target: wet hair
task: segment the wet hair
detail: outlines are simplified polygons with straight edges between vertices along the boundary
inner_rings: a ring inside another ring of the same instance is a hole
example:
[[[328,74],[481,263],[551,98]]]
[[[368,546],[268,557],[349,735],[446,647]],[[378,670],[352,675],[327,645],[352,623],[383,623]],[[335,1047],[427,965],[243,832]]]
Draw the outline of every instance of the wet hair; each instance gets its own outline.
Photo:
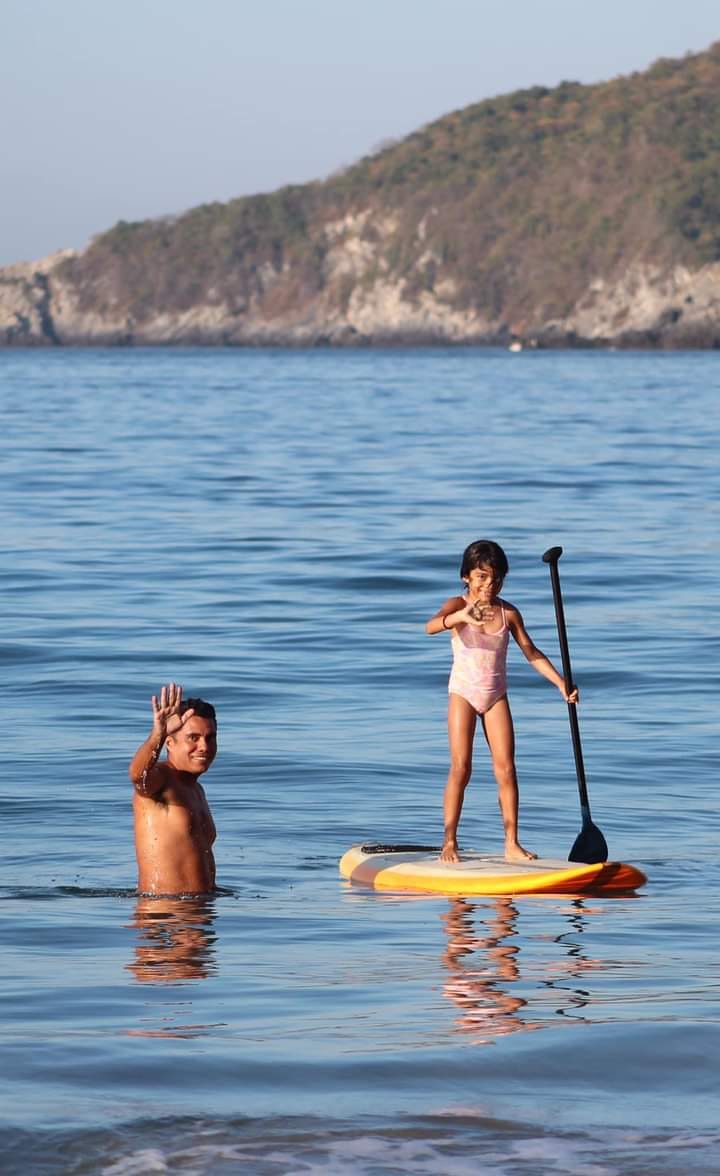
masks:
[[[460,571],[461,580],[467,578],[472,570],[485,566],[490,566],[499,582],[504,581],[509,569],[509,564],[503,549],[493,541],[484,539],[475,541],[468,545],[463,553]]]
[[[217,725],[216,713],[214,706],[201,698],[188,698],[183,700],[180,707],[180,713],[184,714],[187,710],[192,709],[196,716],[213,721]]]

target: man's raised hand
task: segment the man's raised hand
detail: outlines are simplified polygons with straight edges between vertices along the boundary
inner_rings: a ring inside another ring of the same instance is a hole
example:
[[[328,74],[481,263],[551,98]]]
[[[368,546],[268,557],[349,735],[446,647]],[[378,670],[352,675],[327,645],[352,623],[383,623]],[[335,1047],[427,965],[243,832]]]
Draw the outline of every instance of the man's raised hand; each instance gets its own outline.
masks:
[[[180,710],[182,702],[182,686],[175,683],[171,683],[161,688],[159,698],[153,694],[151,701],[153,716],[153,726],[156,732],[163,737],[171,735],[182,727],[194,714],[194,709],[187,709],[181,715]]]

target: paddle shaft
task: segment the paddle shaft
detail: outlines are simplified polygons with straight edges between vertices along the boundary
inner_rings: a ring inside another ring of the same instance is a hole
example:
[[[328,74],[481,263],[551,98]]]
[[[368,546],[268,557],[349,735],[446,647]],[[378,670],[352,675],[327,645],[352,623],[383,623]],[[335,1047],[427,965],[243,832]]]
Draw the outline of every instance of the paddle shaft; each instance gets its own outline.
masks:
[[[562,547],[554,547],[545,552],[542,559],[549,565],[565,686],[568,693],[574,688],[570,657],[558,569],[558,562],[562,552]],[[591,816],[584,767],[576,705],[568,702],[568,711],[583,823],[590,823]]]

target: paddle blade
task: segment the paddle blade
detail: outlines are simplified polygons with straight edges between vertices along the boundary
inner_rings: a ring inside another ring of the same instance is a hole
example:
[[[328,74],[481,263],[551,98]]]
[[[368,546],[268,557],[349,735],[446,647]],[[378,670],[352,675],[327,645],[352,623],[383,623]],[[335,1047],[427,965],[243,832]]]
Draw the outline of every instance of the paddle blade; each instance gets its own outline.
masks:
[[[592,864],[608,861],[608,848],[604,836],[597,826],[590,820],[583,824],[582,830],[576,839],[568,856],[569,861]]]

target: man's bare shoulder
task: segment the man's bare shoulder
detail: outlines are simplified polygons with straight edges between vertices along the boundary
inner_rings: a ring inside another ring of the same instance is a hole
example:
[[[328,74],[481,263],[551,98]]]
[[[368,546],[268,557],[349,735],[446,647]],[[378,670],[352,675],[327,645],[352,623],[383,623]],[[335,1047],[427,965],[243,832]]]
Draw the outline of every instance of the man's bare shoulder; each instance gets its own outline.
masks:
[[[133,780],[134,795],[141,800],[161,803],[165,801],[168,790],[172,788],[175,782],[175,773],[168,763],[164,762],[155,764],[140,780]]]

